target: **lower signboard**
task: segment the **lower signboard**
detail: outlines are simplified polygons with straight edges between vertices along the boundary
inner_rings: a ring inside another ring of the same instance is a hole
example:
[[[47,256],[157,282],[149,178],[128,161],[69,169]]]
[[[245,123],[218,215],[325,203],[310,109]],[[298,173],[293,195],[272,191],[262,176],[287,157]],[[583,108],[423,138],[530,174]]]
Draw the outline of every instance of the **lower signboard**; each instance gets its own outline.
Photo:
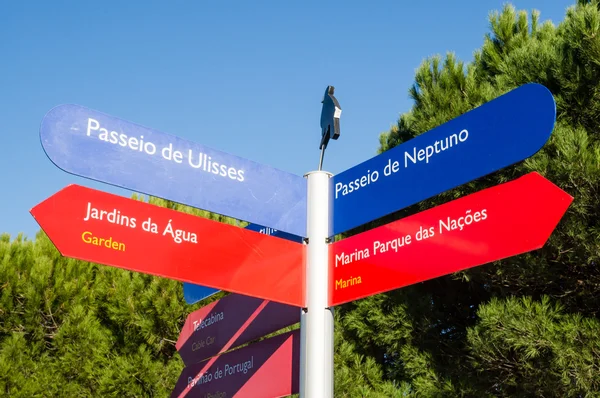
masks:
[[[202,398],[210,397],[217,398],[272,398],[285,397],[299,392],[300,348],[300,330],[296,329],[215,357],[203,362],[184,368],[171,395],[171,398],[195,397]]]

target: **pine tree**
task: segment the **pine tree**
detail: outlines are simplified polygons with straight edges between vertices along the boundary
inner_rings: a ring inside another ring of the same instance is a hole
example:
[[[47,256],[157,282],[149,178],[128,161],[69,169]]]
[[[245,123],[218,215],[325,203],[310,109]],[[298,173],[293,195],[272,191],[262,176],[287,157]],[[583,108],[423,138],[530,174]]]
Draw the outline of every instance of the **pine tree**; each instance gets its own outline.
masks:
[[[175,350],[174,344],[187,313],[199,306],[186,306],[182,295],[181,284],[175,281],[62,257],[43,232],[38,232],[34,243],[19,236],[11,242],[8,234],[0,237],[0,387],[0,395],[19,397],[121,396],[126,397],[153,396],[168,396],[184,365]]]

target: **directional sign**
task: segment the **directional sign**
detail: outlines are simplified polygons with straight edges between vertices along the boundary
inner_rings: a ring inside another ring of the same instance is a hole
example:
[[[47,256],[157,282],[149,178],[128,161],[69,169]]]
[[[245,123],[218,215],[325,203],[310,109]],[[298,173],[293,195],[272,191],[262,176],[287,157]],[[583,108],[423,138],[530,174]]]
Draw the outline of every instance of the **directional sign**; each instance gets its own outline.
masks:
[[[296,307],[247,296],[235,294],[231,294],[188,315],[177,342],[176,347],[184,362],[188,366],[220,353],[226,351],[294,324],[300,322],[300,309]]]
[[[74,258],[164,277],[297,306],[304,307],[304,245],[258,233],[234,226],[76,185],[70,185],[33,208],[30,212],[63,256]]]
[[[330,245],[330,260],[329,304],[336,305],[394,289],[541,248],[545,243],[569,206],[573,198],[537,173],[533,172],[510,182],[486,189],[434,208],[345,239]]]
[[[221,355],[204,362],[184,368],[171,395],[172,398],[181,397],[241,397],[264,398],[285,397],[299,392],[300,340],[300,333],[297,329]]]
[[[306,180],[302,177],[232,155],[80,106],[71,104],[57,106],[48,112],[41,123],[40,134],[42,145],[47,155],[55,165],[67,172],[84,177],[250,222],[256,223],[304,237],[306,230]]]
[[[194,304],[219,292],[219,289],[214,289],[199,285],[187,283],[183,282],[183,288],[184,298],[187,304]],[[255,224],[249,224],[244,228],[261,233],[286,239],[300,243],[304,240],[302,237],[297,236],[281,231],[275,230],[272,228],[262,226]]]
[[[533,155],[545,144],[553,129],[556,112],[555,102],[549,90],[540,84],[526,84],[446,123],[331,178],[331,203],[333,214],[333,225],[330,230],[330,237],[356,227],[513,164]]]

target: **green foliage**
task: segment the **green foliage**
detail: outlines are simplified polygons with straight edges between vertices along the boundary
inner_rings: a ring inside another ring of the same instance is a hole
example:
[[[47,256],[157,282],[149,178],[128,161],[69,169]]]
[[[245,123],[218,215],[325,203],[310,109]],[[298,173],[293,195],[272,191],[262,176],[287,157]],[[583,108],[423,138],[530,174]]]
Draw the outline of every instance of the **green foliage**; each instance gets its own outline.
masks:
[[[334,383],[336,392],[334,396],[345,398],[388,398],[405,397],[409,392],[410,386],[406,383],[397,384],[392,381],[383,382],[384,376],[382,366],[379,365],[373,356],[368,356],[361,354],[359,346],[343,336],[344,332],[348,330],[344,326],[344,321],[336,312],[335,317],[336,326],[335,331],[336,351],[334,357]],[[348,320],[347,323],[352,323],[352,320]]]
[[[478,314],[480,320],[476,326],[469,328],[467,338],[473,365],[480,372],[479,383],[486,389],[495,395],[512,396],[546,396],[579,397],[591,391],[600,392],[600,340],[598,336],[600,321],[596,318],[587,318],[577,314],[564,314],[560,304],[552,302],[547,296],[543,296],[538,302],[529,297],[500,299],[495,298],[479,307]]]
[[[173,347],[189,309],[185,307],[180,283],[174,281],[61,257],[47,237],[41,231],[34,242],[18,237],[12,243],[6,234],[0,240],[0,278],[2,282],[0,294],[0,390],[2,395],[18,397],[47,396],[58,397],[89,396],[167,396],[172,389],[184,365]]]

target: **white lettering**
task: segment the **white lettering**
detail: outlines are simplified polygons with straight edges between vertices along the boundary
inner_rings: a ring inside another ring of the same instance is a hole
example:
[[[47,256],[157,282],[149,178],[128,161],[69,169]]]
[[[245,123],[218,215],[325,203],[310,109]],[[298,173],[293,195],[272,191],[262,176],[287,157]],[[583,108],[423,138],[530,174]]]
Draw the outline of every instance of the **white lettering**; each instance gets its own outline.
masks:
[[[184,241],[186,242],[197,243],[197,235],[191,232],[187,232],[183,230],[177,229],[174,230],[171,224],[172,220],[169,220],[164,230],[162,235],[170,234],[173,239],[176,243],[180,243]]]
[[[417,151],[417,147],[413,147],[412,152],[412,156],[409,151],[405,151],[404,156],[405,169],[409,164],[409,160],[413,164],[424,160],[427,165],[433,156],[455,146],[460,142],[465,142],[468,138],[468,129],[462,129],[459,134],[455,133],[441,140],[437,140],[431,145],[427,145],[424,149],[422,148]]]
[[[486,209],[473,213],[470,209],[466,211],[464,216],[459,217],[456,219],[449,217],[446,218],[446,220],[439,220],[439,230],[440,234],[444,232],[452,231],[457,229],[461,231],[467,226],[471,225],[471,224],[480,222],[487,219],[488,215]]]
[[[245,374],[251,369],[253,368],[253,356],[251,356],[251,359],[242,363],[234,364],[236,365],[230,366],[229,364],[225,364],[224,370],[225,376],[230,375],[232,375],[236,373],[241,372]]]
[[[208,317],[203,318],[205,319],[194,320],[193,322],[194,332],[195,332],[206,327],[218,322],[224,320],[224,315],[223,311],[218,313],[213,313]]]
[[[364,170],[352,173],[351,180],[335,182],[335,193],[334,200],[339,198],[350,194],[377,182],[380,176],[380,171],[386,177],[400,172],[401,167],[401,163],[398,159],[388,158],[385,165],[378,162],[380,170]],[[419,162],[424,162],[426,165],[435,160],[435,156],[460,144],[467,141],[469,134],[468,129],[463,129],[458,133],[454,133],[421,148],[415,146],[410,150],[404,150],[404,168],[406,169],[411,165],[415,165]]]
[[[127,216],[121,213],[121,211],[115,208],[109,211],[96,208],[92,206],[91,202],[87,203],[86,215],[84,219],[86,222],[90,220],[106,221],[110,223],[125,226],[132,228],[136,228],[136,218]]]
[[[367,186],[372,183],[376,182],[379,178],[379,172],[375,170],[375,171],[368,170],[366,175],[364,175],[346,184],[340,182],[336,183],[336,188],[335,196],[336,200],[340,191],[343,197],[344,196],[353,192],[359,189]]]
[[[383,242],[377,240],[373,242],[373,251],[374,255],[380,254],[392,250],[397,253],[399,248],[400,248],[411,243],[411,238],[410,234],[403,237],[397,238]]]
[[[201,152],[197,152],[193,149],[189,149],[187,154],[174,148],[172,143],[168,143],[162,148],[157,148],[156,144],[148,140],[142,135],[137,136],[121,130],[122,126],[119,126],[119,131],[115,131],[101,124],[98,120],[88,117],[86,132],[86,136],[91,137],[95,137],[99,140],[109,144],[116,145],[137,152],[144,153],[151,156],[158,153],[163,159],[180,164],[184,163],[184,158],[187,157],[187,162],[190,167],[224,178],[239,182],[245,182],[245,171],[222,163],[214,159],[210,156]],[[94,131],[97,136],[92,134]]]
[[[336,254],[335,263],[336,268],[340,262],[342,265],[346,265],[352,262],[361,260],[370,257],[369,248],[363,249],[355,249],[353,253],[347,254],[343,252],[340,254]]]
[[[93,119],[89,118],[88,117],[87,135],[88,136],[90,136],[91,130],[98,130],[100,125],[99,126],[99,122]],[[96,126],[92,127],[92,123],[96,124],[94,125]]]

